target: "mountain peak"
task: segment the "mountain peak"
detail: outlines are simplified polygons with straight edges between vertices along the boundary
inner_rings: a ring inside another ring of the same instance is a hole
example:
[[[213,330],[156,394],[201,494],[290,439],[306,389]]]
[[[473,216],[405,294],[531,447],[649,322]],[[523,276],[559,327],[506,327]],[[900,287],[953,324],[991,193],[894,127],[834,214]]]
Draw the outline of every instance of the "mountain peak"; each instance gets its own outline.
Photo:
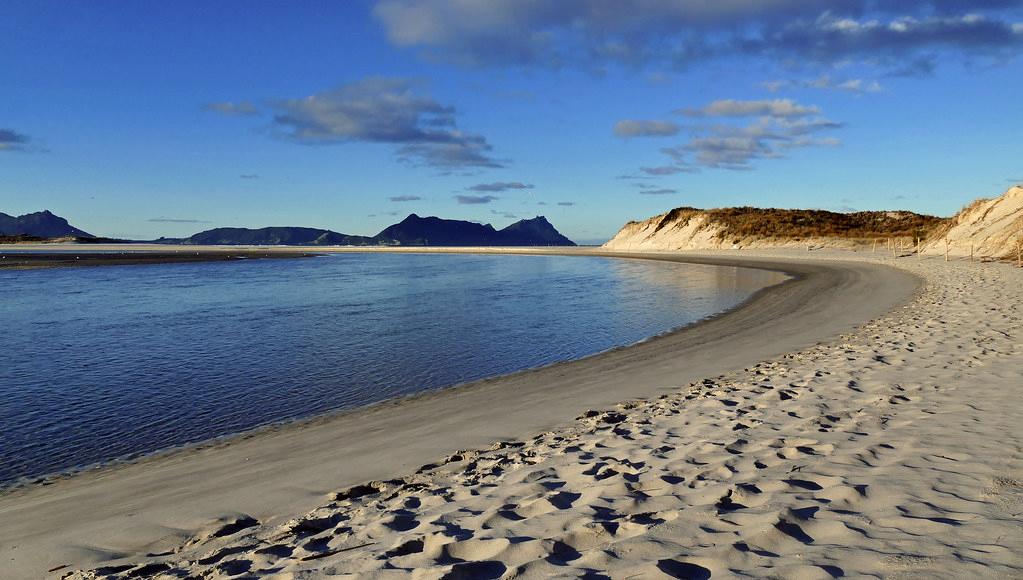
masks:
[[[0,213],[0,235],[27,235],[45,238],[74,237],[90,238],[94,236],[70,225],[67,220],[54,214],[48,210],[30,213],[15,217]]]
[[[411,213],[406,219],[399,223],[384,229],[375,237],[379,240],[393,240],[402,245],[423,246],[524,246],[575,245],[563,236],[542,216],[517,222],[501,230],[496,230],[492,225],[460,220],[443,219],[435,216],[422,217]]]
[[[540,245],[575,246],[574,242],[564,236],[543,216],[537,216],[534,218],[521,220],[506,227],[499,232],[509,241],[509,245]]]

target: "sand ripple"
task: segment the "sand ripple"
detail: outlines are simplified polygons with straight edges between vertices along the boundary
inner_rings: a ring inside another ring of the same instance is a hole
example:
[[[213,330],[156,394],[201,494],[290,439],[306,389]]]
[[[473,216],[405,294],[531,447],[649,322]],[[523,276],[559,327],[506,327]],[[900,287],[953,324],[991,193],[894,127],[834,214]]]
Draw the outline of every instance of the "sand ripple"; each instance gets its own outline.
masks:
[[[179,549],[140,561],[70,575],[75,578],[149,576],[213,578],[273,574],[283,578],[321,577],[526,578],[570,577],[703,578],[739,575],[787,578],[831,578],[862,575],[893,578],[1023,577],[1023,431],[1018,422],[1023,415],[1023,317],[1019,310],[1023,271],[999,265],[902,260],[898,265],[924,274],[928,283],[912,303],[839,339],[739,371],[682,386],[672,394],[588,412],[563,429],[453,454],[402,478],[341,489],[316,510],[281,525],[263,525],[242,514],[217,523]]]

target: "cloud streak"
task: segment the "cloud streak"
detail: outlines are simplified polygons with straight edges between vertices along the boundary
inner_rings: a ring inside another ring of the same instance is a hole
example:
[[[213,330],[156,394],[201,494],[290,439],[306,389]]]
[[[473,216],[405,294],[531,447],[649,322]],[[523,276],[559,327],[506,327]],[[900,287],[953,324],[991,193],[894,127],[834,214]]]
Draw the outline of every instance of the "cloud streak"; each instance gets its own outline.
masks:
[[[479,192],[504,192],[514,190],[530,190],[534,188],[533,184],[528,184],[520,182],[495,182],[491,183],[482,183],[466,188],[470,191]]]
[[[219,102],[209,103],[203,106],[203,110],[230,116],[249,116],[256,115],[260,112],[257,106],[248,101],[231,102],[228,101],[224,102]]]
[[[471,195],[456,195],[455,198],[459,204],[470,205],[487,204],[499,199],[498,197],[490,195],[477,196]]]
[[[662,137],[675,135],[679,132],[680,128],[677,124],[669,121],[645,120],[627,120],[619,120],[613,127],[613,132],[616,136],[625,138],[642,137]]]
[[[146,221],[153,223],[164,223],[187,224],[207,224],[212,222],[207,220],[191,219],[167,218],[151,218]]]
[[[695,171],[694,168],[678,165],[662,165],[664,166],[643,167],[639,168],[642,173],[648,176],[659,177]]]
[[[876,93],[884,90],[878,81],[855,78],[843,80],[834,80],[828,75],[822,75],[813,79],[793,80],[776,80],[764,82],[760,85],[771,93],[793,88],[806,88],[846,92],[855,94]]]
[[[800,105],[789,99],[761,100],[742,100],[726,99],[714,101],[700,109],[681,109],[675,112],[690,117],[736,117],[763,116],[784,118],[793,117],[802,117],[819,113],[818,107]]]
[[[423,199],[422,197],[414,195],[403,195],[399,196],[392,196],[388,198],[389,201],[394,202],[405,202],[418,201]]]

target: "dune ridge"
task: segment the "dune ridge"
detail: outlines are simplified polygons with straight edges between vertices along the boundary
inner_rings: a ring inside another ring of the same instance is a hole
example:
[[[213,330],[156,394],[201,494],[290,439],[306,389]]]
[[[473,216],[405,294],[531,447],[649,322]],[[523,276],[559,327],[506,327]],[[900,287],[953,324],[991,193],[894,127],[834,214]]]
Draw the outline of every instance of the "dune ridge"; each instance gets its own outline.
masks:
[[[664,251],[783,248],[822,249],[866,249],[915,253],[919,247],[920,253],[933,255],[972,256],[976,259],[1018,259],[1023,248],[1023,186],[1015,184],[998,197],[978,199],[947,219],[901,211],[840,213],[816,210],[763,209],[746,207],[705,210],[681,207],[648,219],[626,223],[614,237],[603,245],[604,249],[620,251]]]
[[[989,199],[978,199],[960,211],[946,224],[937,230],[928,238],[926,253],[941,254],[946,251],[946,241],[949,255],[962,256],[973,255],[981,258],[1016,259],[1017,246],[1023,241],[1023,186],[1017,185],[1010,188],[1000,196]]]
[[[874,246],[877,241],[896,240],[908,247],[946,223],[946,219],[904,211],[875,211],[844,213],[816,210],[741,207],[703,210],[694,208],[681,207],[645,220],[629,222],[602,247],[611,250],[640,251],[662,251],[779,248],[837,248],[854,249]]]

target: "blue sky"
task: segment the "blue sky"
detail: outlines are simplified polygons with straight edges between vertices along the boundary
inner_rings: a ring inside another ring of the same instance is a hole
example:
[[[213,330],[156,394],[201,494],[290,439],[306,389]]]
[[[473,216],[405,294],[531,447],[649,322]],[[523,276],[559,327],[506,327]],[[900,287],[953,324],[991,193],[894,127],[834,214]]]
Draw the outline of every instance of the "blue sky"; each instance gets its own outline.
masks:
[[[667,0],[396,0],[337,2],[60,2],[8,0],[0,8],[0,210],[11,215],[49,209],[96,235],[137,238],[186,235],[215,226],[301,225],[369,235],[413,212],[503,225],[542,213],[573,240],[606,240],[628,219],[645,218],[673,207],[745,205],[836,209],[908,209],[947,216],[975,197],[997,195],[1023,175],[1023,0],[773,0],[769,2]]]

